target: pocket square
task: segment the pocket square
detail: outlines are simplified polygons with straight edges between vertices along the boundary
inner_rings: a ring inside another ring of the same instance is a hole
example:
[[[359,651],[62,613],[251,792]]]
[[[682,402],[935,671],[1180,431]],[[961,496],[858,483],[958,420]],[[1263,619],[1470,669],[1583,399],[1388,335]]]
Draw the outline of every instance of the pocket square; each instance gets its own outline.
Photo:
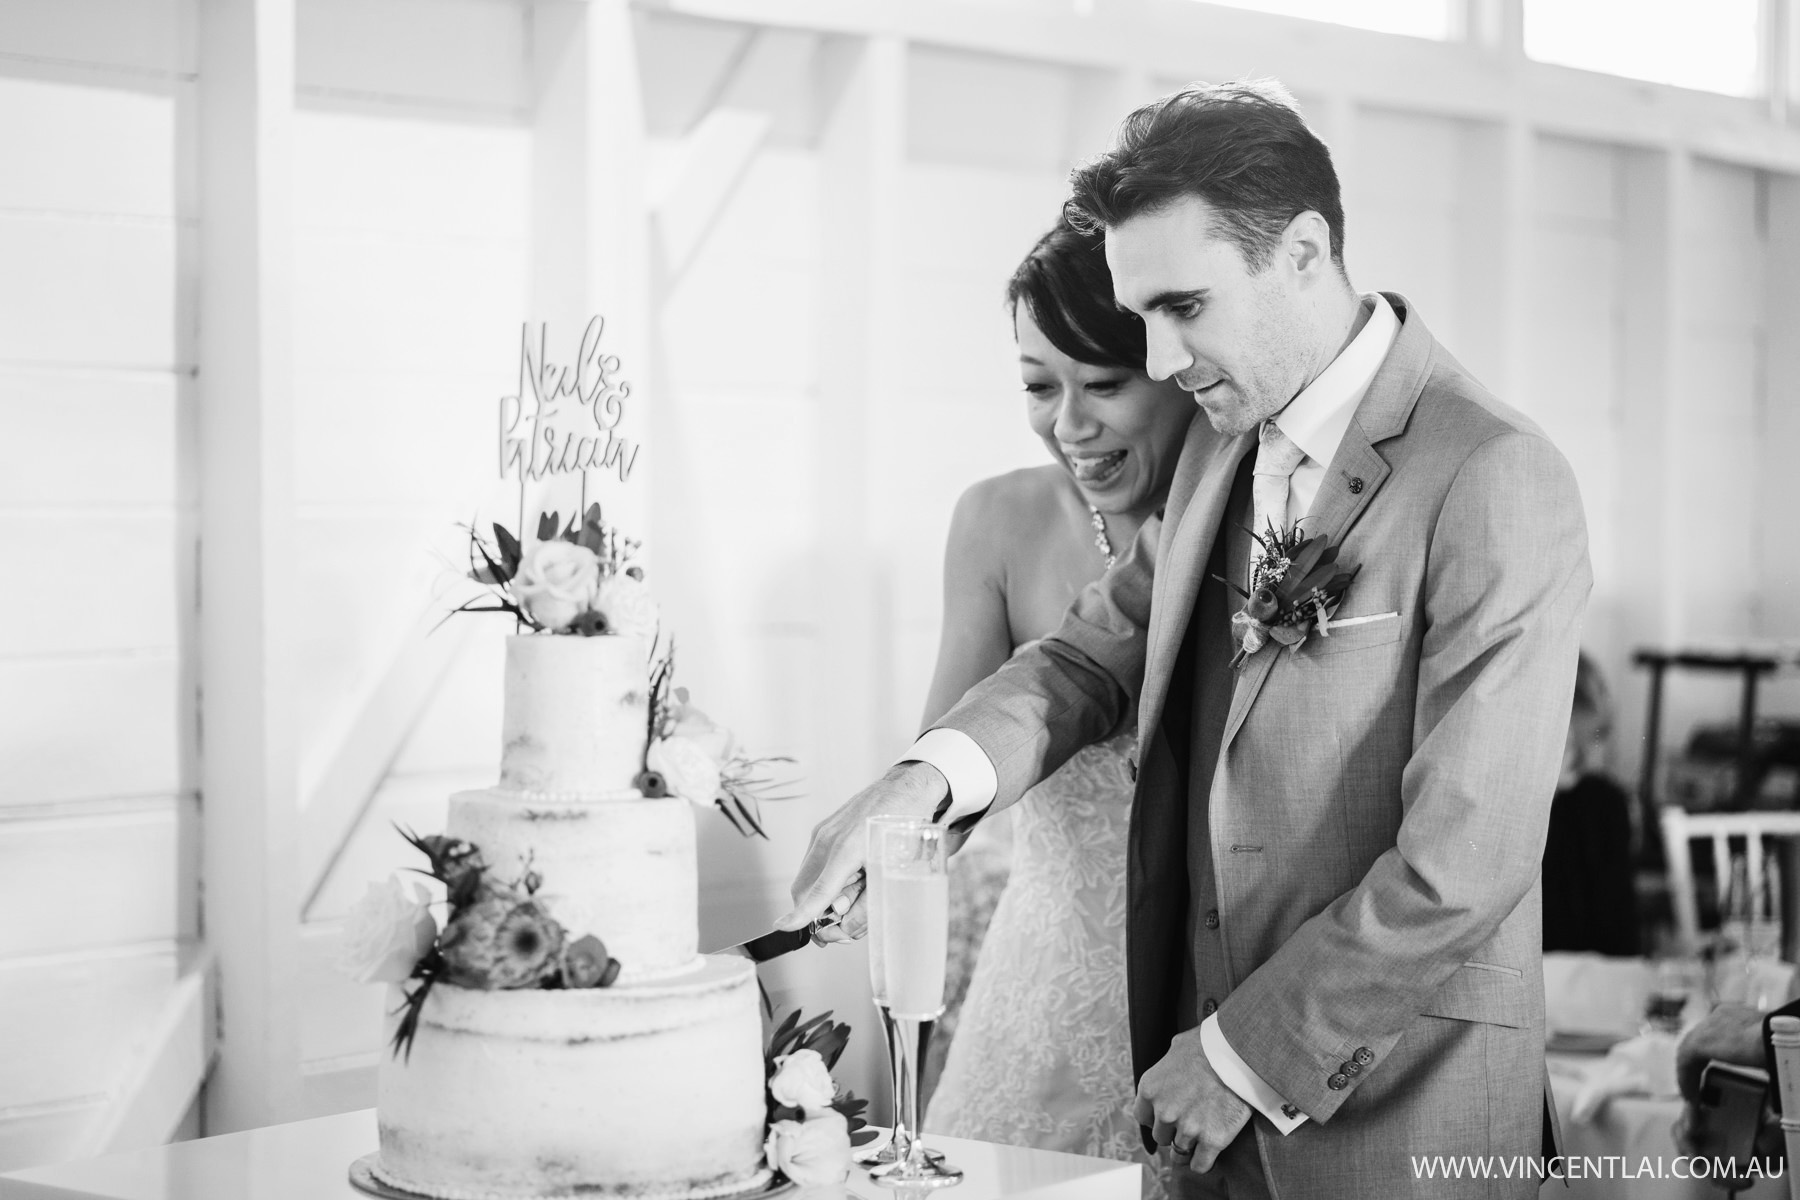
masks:
[[[1344,618],[1332,618],[1318,622],[1318,631],[1321,636],[1329,636],[1329,630],[1366,625],[1398,618],[1400,614],[1396,612],[1383,613]]]

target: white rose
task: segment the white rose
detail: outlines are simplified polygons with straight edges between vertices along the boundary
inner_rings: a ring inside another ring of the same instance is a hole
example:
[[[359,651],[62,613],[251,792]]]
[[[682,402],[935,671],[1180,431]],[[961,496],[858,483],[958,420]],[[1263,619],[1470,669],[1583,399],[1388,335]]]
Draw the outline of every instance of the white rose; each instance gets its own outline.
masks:
[[[647,641],[654,641],[659,627],[658,607],[647,584],[626,574],[613,574],[600,583],[593,607],[606,616],[610,630],[617,635],[640,637]]]
[[[770,1094],[778,1104],[802,1109],[808,1113],[829,1108],[836,1091],[835,1084],[821,1055],[813,1049],[800,1049],[776,1059],[777,1070],[769,1082]]]
[[[842,1182],[848,1175],[851,1163],[851,1146],[846,1118],[834,1109],[827,1109],[803,1121],[778,1121],[771,1125],[764,1149],[769,1166],[783,1173],[792,1182],[802,1187]]]
[[[416,963],[430,951],[439,930],[429,907],[430,897],[424,886],[415,883],[410,894],[396,877],[391,876],[382,883],[370,883],[362,899],[352,908],[344,929],[338,964],[340,970],[359,983],[402,981],[409,978]]]
[[[535,542],[526,553],[509,586],[512,593],[528,616],[543,629],[553,632],[565,629],[582,613],[592,608],[599,582],[599,561],[594,552],[584,547],[560,540]]]
[[[670,793],[681,797],[701,807],[710,807],[720,793],[722,764],[710,754],[702,744],[694,739],[677,734],[652,743],[646,757],[646,766],[663,777]]]
[[[736,740],[730,730],[716,724],[702,711],[691,704],[683,703],[675,719],[673,735],[691,741],[718,763],[725,764],[732,759]]]

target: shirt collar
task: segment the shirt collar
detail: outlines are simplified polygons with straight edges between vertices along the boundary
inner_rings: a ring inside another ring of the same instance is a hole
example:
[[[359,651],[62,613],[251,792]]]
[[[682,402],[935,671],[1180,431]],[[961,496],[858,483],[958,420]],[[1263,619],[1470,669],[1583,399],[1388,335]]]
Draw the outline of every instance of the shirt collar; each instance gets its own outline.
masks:
[[[1273,419],[1280,430],[1313,460],[1323,466],[1330,464],[1356,409],[1388,353],[1398,331],[1399,321],[1387,299],[1377,292],[1363,298],[1365,305],[1372,301],[1373,309],[1363,328],[1321,373]]]

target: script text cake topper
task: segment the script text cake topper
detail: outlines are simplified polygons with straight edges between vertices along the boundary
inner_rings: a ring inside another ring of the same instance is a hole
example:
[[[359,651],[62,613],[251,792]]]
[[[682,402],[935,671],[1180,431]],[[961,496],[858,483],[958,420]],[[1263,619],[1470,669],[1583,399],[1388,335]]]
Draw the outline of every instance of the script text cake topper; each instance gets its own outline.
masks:
[[[587,323],[574,364],[558,365],[547,358],[547,324],[535,326],[528,323],[522,327],[516,394],[502,397],[499,403],[499,468],[502,479],[517,475],[521,485],[556,475],[583,474],[590,470],[615,471],[621,483],[628,481],[641,446],[618,434],[631,386],[619,378],[620,358],[600,350],[605,318],[596,315]]]

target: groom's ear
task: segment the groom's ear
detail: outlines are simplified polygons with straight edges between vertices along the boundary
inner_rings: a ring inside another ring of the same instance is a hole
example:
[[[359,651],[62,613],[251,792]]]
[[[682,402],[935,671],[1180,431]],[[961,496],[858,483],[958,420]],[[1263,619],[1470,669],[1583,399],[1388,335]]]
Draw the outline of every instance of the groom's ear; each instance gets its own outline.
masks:
[[[1315,275],[1336,274],[1336,268],[1331,257],[1331,238],[1329,225],[1321,214],[1312,210],[1304,210],[1291,219],[1284,233],[1280,251],[1296,274],[1304,276]]]

